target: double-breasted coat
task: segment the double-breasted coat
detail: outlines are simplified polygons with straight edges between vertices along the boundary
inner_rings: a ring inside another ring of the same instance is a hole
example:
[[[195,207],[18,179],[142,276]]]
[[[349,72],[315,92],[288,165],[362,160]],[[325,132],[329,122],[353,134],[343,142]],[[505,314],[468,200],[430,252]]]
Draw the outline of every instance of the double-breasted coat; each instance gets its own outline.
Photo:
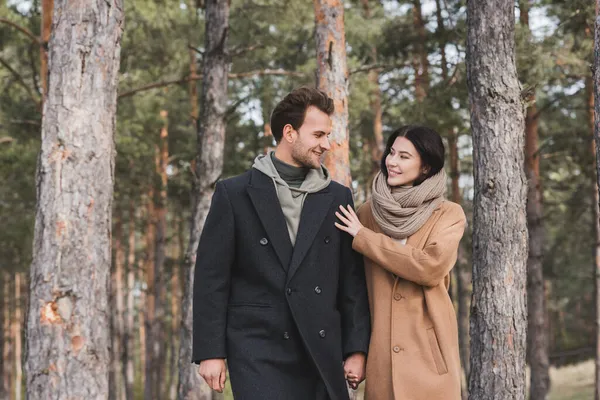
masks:
[[[199,243],[194,279],[193,320],[193,362],[216,358],[226,358],[235,399],[287,400],[316,398],[310,382],[320,381],[330,399],[348,399],[342,361],[352,353],[369,351],[370,319],[362,257],[352,249],[352,237],[334,227],[335,213],[340,204],[352,204],[351,193],[348,188],[334,182],[321,191],[307,195],[302,210],[295,246],[291,242],[272,179],[254,168],[240,176],[218,182]]]

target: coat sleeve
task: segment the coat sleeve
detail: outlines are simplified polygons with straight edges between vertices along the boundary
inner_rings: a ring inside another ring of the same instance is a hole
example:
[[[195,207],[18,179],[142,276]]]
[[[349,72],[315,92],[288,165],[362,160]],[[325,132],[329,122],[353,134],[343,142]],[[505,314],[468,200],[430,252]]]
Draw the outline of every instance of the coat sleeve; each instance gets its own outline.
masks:
[[[459,243],[464,232],[466,219],[461,208],[458,212],[448,212],[439,219],[422,250],[407,244],[402,244],[384,234],[377,233],[365,227],[361,228],[353,241],[353,248],[383,268],[403,279],[428,287],[437,286],[452,269],[456,260]]]
[[[338,308],[341,314],[342,324],[342,346],[344,359],[354,353],[361,352],[367,354],[369,345],[370,333],[370,316],[363,259],[361,255],[352,249],[352,236],[342,231],[340,277],[340,286],[338,294]],[[345,205],[354,206],[350,190],[347,190],[346,201]]]
[[[209,211],[204,225],[198,247],[195,266],[193,290],[193,343],[192,362],[197,363],[205,359],[226,358],[226,321],[230,284],[231,268],[234,261],[235,247],[234,218],[231,204],[225,186],[222,182],[217,182]]]

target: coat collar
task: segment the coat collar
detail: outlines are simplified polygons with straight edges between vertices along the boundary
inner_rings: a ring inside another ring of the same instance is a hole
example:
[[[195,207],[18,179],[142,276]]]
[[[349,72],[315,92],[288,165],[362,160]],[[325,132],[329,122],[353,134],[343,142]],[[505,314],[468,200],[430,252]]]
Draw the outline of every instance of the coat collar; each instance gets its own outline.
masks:
[[[333,199],[328,187],[318,192],[307,195],[302,209],[295,246],[292,246],[284,216],[277,195],[274,183],[271,178],[256,169],[252,169],[251,178],[247,187],[247,191],[279,259],[284,270],[288,271],[287,278],[288,282],[295,274],[312,245],[319,230],[331,206]]]

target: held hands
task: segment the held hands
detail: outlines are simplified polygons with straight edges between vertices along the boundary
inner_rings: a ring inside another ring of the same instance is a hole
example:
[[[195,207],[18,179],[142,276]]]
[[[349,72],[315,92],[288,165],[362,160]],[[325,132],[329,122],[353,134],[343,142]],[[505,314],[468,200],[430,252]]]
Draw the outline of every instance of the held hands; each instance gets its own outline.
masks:
[[[365,371],[366,357],[364,353],[354,353],[347,358],[344,363],[344,369],[345,377],[351,389],[356,390],[365,377]]]
[[[343,224],[335,223],[335,226],[339,229],[346,232],[355,237],[360,230],[363,226],[355,212],[349,204],[346,209],[341,204],[340,206],[341,213],[336,211],[336,215]]]
[[[198,368],[198,372],[207,383],[211,389],[216,391],[222,393],[225,387],[226,378],[226,367],[224,359],[209,359],[201,361]]]

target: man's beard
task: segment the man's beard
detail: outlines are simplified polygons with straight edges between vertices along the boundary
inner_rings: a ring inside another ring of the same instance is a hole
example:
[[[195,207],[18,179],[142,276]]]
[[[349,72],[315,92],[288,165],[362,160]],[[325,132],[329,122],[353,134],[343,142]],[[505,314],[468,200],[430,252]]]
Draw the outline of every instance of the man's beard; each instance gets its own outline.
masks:
[[[292,148],[292,157],[296,163],[300,164],[302,167],[312,169],[318,169],[321,167],[320,160],[315,163],[313,156],[316,157],[316,154],[313,152],[314,148],[303,151],[300,146]]]

